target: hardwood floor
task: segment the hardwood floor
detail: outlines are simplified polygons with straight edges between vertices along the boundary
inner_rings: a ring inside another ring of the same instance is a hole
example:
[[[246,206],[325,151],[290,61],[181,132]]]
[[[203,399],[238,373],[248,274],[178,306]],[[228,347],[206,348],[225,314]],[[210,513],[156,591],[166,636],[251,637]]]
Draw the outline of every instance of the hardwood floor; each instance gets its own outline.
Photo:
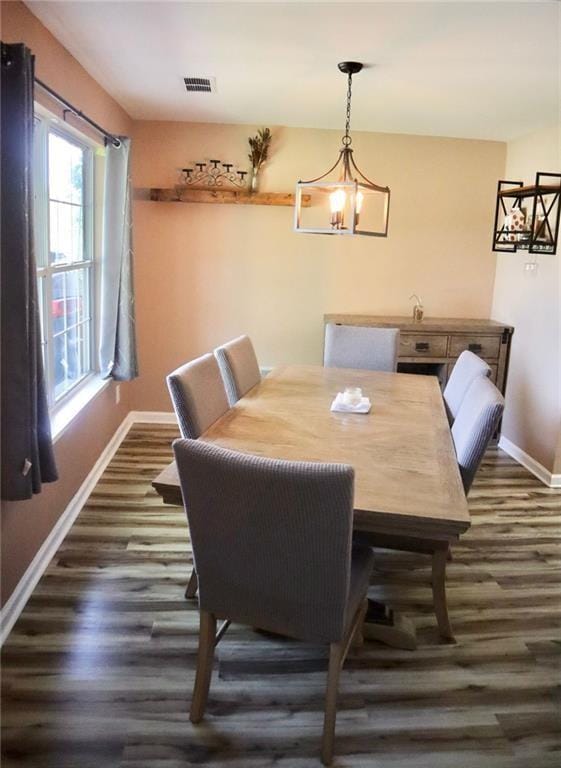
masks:
[[[129,433],[33,594],[3,649],[3,766],[38,766],[52,768],[176,768],[194,766],[238,768],[305,768],[318,766],[327,663],[324,649],[270,637],[233,625],[218,648],[206,719],[197,727],[187,719],[194,678],[198,622],[196,604],[183,598],[192,562],[183,510],[163,506],[149,482],[170,461],[174,428],[139,424]],[[561,765],[560,699],[561,637],[561,492],[547,489],[501,451],[491,450],[469,495],[473,526],[455,548],[448,569],[448,602],[458,644],[439,645],[431,602],[429,558],[403,553],[379,551],[370,594],[402,610],[417,624],[418,651],[398,651],[370,642],[350,653],[341,677],[334,765],[358,768],[555,768]]]

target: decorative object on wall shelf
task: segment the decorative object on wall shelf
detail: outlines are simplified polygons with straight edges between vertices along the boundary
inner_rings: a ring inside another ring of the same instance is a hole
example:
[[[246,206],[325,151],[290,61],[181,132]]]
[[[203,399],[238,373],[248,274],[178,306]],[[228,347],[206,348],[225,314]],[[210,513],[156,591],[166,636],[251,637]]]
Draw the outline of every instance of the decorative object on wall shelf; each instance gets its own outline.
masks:
[[[260,128],[255,137],[249,137],[248,141],[250,149],[248,157],[251,163],[251,168],[249,180],[249,191],[255,194],[258,190],[258,175],[260,170],[268,158],[272,135],[269,128]]]
[[[295,232],[336,235],[361,235],[386,237],[388,233],[390,190],[371,181],[362,173],[355,163],[351,147],[350,124],[352,89],[352,75],[362,71],[363,63],[346,61],[338,64],[339,71],[347,75],[348,84],[345,132],[337,161],[324,175],[309,181],[301,181],[297,182],[295,217]],[[304,192],[312,196],[311,215],[303,217],[302,213]]]
[[[295,196],[290,193],[277,193],[273,192],[263,193],[251,193],[247,190],[215,189],[199,189],[179,186],[173,189],[155,188],[150,189],[150,201],[167,202],[198,203],[252,205],[283,206],[294,206]],[[310,197],[306,196],[302,203],[305,208],[310,205]]]
[[[515,252],[519,249],[527,250],[532,254],[547,253],[556,254],[561,208],[560,202],[561,192],[561,174],[555,173],[537,172],[535,186],[526,186],[520,181],[499,180],[498,184],[494,226],[493,250],[501,252]],[[528,201],[528,207],[522,207],[522,201]],[[506,205],[513,200],[509,209]]]
[[[246,184],[246,177],[249,173],[244,170],[231,170],[236,167],[231,163],[226,163],[219,160],[209,160],[206,162],[199,162],[193,163],[193,168],[182,168],[180,174],[180,187],[184,187],[189,186],[201,188],[211,188],[229,186],[243,188]]]

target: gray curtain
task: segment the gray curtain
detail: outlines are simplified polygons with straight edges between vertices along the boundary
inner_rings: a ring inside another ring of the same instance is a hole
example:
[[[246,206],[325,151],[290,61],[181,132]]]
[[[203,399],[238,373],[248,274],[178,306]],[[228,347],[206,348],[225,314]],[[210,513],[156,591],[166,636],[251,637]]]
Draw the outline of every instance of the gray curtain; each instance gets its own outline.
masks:
[[[135,332],[135,318],[133,273],[130,161],[130,138],[120,137],[120,147],[109,142],[106,151],[103,222],[103,237],[101,279],[100,374],[105,378],[111,377],[117,380],[130,380],[138,375]]]
[[[40,492],[42,483],[56,481],[57,473],[53,451],[40,342],[40,320],[38,308],[37,277],[33,247],[31,174],[32,167],[34,75],[34,61],[30,51],[22,44],[1,44],[1,148],[2,156],[1,179],[1,275],[2,281],[1,312],[2,328],[1,345],[2,385],[1,494],[5,500],[24,500]]]

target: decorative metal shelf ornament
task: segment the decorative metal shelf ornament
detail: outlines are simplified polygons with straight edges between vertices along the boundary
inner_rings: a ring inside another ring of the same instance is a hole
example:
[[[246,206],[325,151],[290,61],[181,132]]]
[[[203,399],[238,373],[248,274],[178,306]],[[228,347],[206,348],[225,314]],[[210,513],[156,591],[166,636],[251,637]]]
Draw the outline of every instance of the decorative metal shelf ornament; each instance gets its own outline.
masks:
[[[500,252],[514,252],[527,249],[530,254],[546,253],[555,255],[557,247],[561,208],[561,174],[555,173],[537,172],[535,186],[524,186],[523,182],[502,180],[498,182],[493,241],[493,250]],[[524,199],[532,200],[531,212],[521,206]],[[514,201],[508,210],[505,201],[511,197]],[[555,179],[555,183],[547,183]]]
[[[180,182],[182,186],[203,187],[207,188],[224,187],[244,188],[247,184],[246,176],[249,174],[244,170],[234,170],[234,164],[223,162],[219,160],[210,160],[207,162],[198,162],[194,163],[192,168],[185,168],[181,169]]]
[[[296,199],[294,228],[296,232],[335,235],[360,235],[386,237],[388,233],[390,190],[371,181],[362,173],[355,163],[351,147],[350,124],[352,89],[352,75],[361,71],[364,65],[359,62],[343,62],[338,64],[339,70],[348,76],[345,134],[342,138],[342,144],[337,161],[326,173],[310,181],[299,181],[296,186]],[[310,207],[304,215],[303,202],[305,194],[311,197]]]

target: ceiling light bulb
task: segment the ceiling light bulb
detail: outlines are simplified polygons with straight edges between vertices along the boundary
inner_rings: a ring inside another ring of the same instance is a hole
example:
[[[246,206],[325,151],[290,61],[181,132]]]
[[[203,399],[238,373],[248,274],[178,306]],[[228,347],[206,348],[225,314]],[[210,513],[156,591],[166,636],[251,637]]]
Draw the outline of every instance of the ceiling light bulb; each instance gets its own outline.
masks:
[[[338,189],[330,194],[330,207],[332,213],[338,213],[342,212],[345,206],[346,200],[346,195],[344,189]]]
[[[364,198],[364,194],[360,191],[358,191],[356,195],[356,214],[360,214]]]

